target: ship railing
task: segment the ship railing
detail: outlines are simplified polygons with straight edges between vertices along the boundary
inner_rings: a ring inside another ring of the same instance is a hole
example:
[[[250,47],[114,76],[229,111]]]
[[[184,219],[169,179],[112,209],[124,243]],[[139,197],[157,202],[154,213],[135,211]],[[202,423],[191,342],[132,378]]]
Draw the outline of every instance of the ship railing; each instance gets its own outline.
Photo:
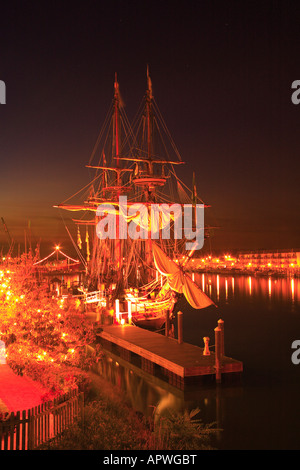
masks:
[[[174,298],[170,298],[159,300],[143,299],[139,298],[139,299],[129,296],[131,297],[127,297],[127,298],[131,303],[133,310],[133,312],[139,313],[149,311],[155,312],[156,311],[162,311],[162,310],[171,308],[174,302]]]
[[[95,291],[91,292],[85,293],[85,303],[89,303],[100,302],[106,299],[106,291]]]

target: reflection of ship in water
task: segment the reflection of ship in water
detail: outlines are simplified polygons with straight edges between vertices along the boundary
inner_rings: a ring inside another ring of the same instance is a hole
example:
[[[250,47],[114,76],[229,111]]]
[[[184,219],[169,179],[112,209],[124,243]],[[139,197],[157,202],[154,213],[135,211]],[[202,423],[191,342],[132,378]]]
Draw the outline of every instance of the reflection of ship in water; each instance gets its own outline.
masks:
[[[166,417],[170,417],[176,413],[180,414],[198,409],[197,418],[200,418],[204,424],[216,423],[216,429],[222,429],[222,406],[223,400],[233,398],[241,394],[242,389],[239,384],[222,386],[222,388],[218,387],[192,386],[183,390],[178,389],[165,381],[156,377],[113,354],[109,352],[109,355],[105,355],[102,361],[94,365],[93,370],[93,382],[97,385],[97,375],[102,377],[124,392],[132,408],[147,418],[152,418],[156,423],[161,418]]]

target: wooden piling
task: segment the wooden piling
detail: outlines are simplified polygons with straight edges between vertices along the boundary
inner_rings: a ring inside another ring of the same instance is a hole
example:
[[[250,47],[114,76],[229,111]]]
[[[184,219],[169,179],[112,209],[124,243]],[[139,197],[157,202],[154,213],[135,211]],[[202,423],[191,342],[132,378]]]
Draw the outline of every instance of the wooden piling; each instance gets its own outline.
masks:
[[[115,314],[116,320],[119,324],[120,318],[120,303],[119,299],[116,299],[115,302]]]
[[[168,309],[167,308],[165,315],[165,336],[169,337],[170,323],[170,313]]]
[[[224,340],[224,321],[221,319],[219,319],[218,322],[218,326],[221,330],[221,356],[223,357],[225,355]]]
[[[217,327],[214,329],[215,333],[215,360],[216,378],[216,382],[219,383],[221,382],[221,337],[222,331],[220,327]]]
[[[178,328],[178,343],[181,344],[182,344],[183,340],[183,313],[180,311],[177,312]]]
[[[132,306],[131,301],[129,301],[127,302],[128,318],[128,322],[131,326],[132,320]]]

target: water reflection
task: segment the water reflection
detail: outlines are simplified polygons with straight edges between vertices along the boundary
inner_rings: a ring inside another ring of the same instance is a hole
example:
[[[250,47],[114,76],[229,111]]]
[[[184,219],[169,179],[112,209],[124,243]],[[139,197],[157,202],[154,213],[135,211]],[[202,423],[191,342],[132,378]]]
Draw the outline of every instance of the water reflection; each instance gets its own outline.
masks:
[[[147,416],[152,416],[156,420],[173,410],[179,412],[200,408],[199,417],[206,423],[216,422],[217,426],[223,430],[217,437],[216,448],[298,448],[300,440],[300,431],[298,425],[295,429],[295,409],[300,406],[292,397],[299,397],[300,390],[297,367],[293,365],[290,359],[290,346],[300,329],[300,310],[300,279],[250,276],[236,276],[208,273],[194,274],[195,281],[202,289],[221,308],[213,310],[194,311],[186,304],[180,306],[184,314],[184,341],[203,347],[202,336],[211,335],[218,319],[222,317],[225,321],[226,334],[225,339],[225,349],[228,355],[242,361],[244,365],[243,382],[234,386],[223,384],[182,391],[113,355],[97,366],[97,373],[103,376],[125,392],[133,408]]]
[[[197,274],[194,276],[194,280],[204,292],[211,296],[214,301],[219,302],[231,300],[235,296],[248,298],[254,296],[258,296],[263,299],[278,299],[295,303],[300,301],[300,278],[278,278],[274,277],[244,276],[240,275],[234,276],[229,276],[210,273],[202,273],[201,275]]]
[[[200,410],[198,415],[204,423],[215,423],[218,429],[222,429],[222,417],[224,414],[223,403],[225,398],[233,398],[241,395],[242,389],[240,385],[228,386],[199,386],[182,391],[178,389],[158,378],[151,375],[132,364],[111,353],[107,353],[103,360],[95,365],[93,369],[94,373],[98,374],[125,392],[131,406],[135,410],[141,413],[146,417],[153,419],[156,424],[160,418],[171,416],[175,412],[182,413],[186,410],[189,412],[197,408]],[[214,439],[217,443],[222,436],[219,431]]]

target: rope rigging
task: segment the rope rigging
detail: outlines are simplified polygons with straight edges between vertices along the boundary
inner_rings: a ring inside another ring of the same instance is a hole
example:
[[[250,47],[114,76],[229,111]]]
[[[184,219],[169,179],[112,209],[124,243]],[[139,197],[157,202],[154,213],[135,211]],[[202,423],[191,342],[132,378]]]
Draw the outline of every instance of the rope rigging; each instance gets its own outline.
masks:
[[[82,214],[76,222],[80,234],[79,225],[86,225],[86,231],[88,235],[88,224],[96,224],[100,219],[96,214],[97,206],[103,201],[118,207],[119,196],[125,194],[129,203],[161,204],[191,203],[193,192],[176,174],[175,169],[176,164],[184,163],[167,127],[159,108],[149,89],[139,106],[131,125],[120,100],[118,85],[115,80],[115,93],[91,153],[87,166],[93,168],[94,175],[90,182],[63,202],[65,204],[78,196],[84,197],[84,202],[72,210],[81,210]],[[152,293],[159,287],[166,288],[167,281],[162,275],[160,281],[156,279],[149,280],[157,271],[154,265],[151,247],[147,240],[125,240],[99,239],[94,232],[91,259],[86,258],[72,236],[64,218],[60,214],[78,257],[84,266],[90,277],[96,279],[100,282],[107,280],[124,288],[133,285]],[[172,259],[184,251],[184,237],[177,239],[163,239],[160,231],[159,244]],[[170,224],[170,234],[175,232],[175,215]],[[87,220],[86,215],[94,211],[92,219]],[[115,223],[119,224],[119,213]],[[97,159],[98,165],[91,165]],[[160,155],[165,155],[163,160]],[[172,162],[173,153],[175,157]]]

